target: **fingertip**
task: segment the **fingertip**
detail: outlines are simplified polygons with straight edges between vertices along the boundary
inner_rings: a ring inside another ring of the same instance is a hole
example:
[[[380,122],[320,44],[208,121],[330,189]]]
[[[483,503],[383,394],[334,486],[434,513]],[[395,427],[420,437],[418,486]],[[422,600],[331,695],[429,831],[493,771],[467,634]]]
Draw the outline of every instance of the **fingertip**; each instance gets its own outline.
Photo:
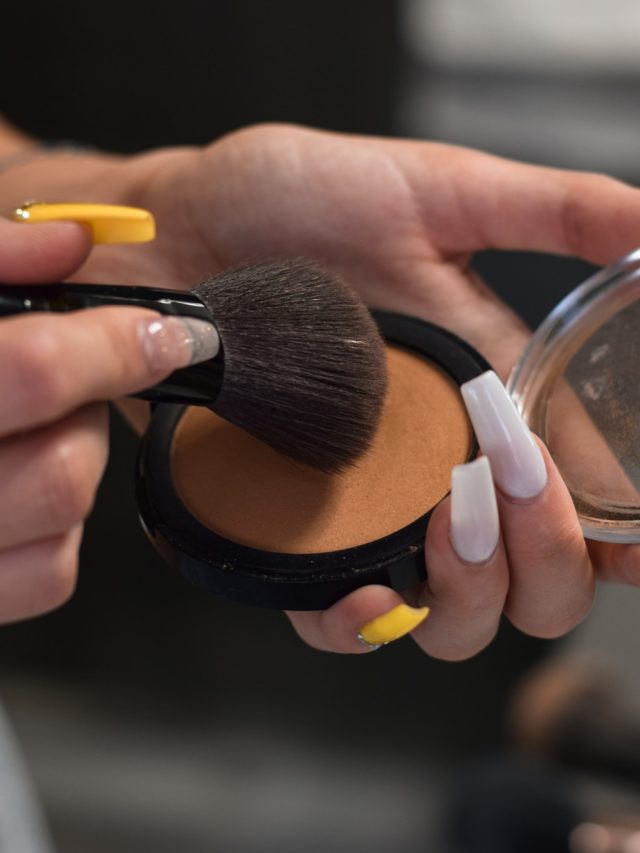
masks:
[[[303,640],[313,647],[322,650],[346,654],[361,654],[370,652],[391,641],[399,638],[414,628],[403,630],[412,620],[412,614],[401,612],[397,608],[405,608],[409,611],[419,610],[408,607],[398,592],[381,585],[369,585],[354,591],[324,611],[287,613],[294,627]],[[418,624],[426,615],[421,612]],[[388,624],[381,622],[388,615]]]
[[[92,248],[91,232],[88,227],[76,222],[66,221],[38,224],[19,224],[0,218],[0,279],[9,283],[44,283],[66,278],[74,272],[84,263]]]
[[[374,649],[398,640],[416,630],[429,616],[430,610],[427,606],[414,607],[402,602],[370,620],[360,627],[357,636],[359,641]]]
[[[370,634],[365,630],[373,621],[392,611],[397,607],[405,603],[399,594],[390,588],[379,585],[369,585],[356,590],[322,613],[321,620],[328,641],[336,650],[348,653],[358,653],[369,652],[390,641],[396,637],[382,638],[377,630]]]

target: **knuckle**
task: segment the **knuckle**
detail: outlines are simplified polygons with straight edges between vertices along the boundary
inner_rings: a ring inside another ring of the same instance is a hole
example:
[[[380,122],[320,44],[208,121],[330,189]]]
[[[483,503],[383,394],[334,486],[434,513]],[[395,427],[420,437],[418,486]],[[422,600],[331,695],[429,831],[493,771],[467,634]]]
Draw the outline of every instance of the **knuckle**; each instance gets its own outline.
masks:
[[[496,614],[496,625],[495,630],[497,630],[497,621],[503,610],[508,592],[508,576],[500,582],[495,578],[493,583],[487,585],[486,589],[478,592],[474,597],[461,597],[460,615],[465,617],[470,623],[485,626],[489,614]]]
[[[434,542],[428,551],[427,568],[431,593],[440,604],[449,608],[460,618],[464,618],[473,624],[485,622],[488,613],[501,613],[509,590],[509,575],[500,549],[484,564],[469,564],[454,571],[449,570],[449,555],[451,546],[447,544],[443,546]]]
[[[455,619],[468,625],[484,625],[487,621],[489,614],[500,614],[503,610],[508,591],[508,576],[502,577],[494,576],[487,580],[487,584],[481,585],[474,583],[465,584],[465,577],[453,580],[447,578],[439,579],[437,585],[433,584],[433,595],[440,605],[447,608]]]
[[[53,530],[65,530],[82,520],[89,514],[93,505],[96,482],[92,465],[87,454],[80,451],[72,440],[66,439],[57,442],[53,447],[46,468],[45,484],[42,492],[45,513],[51,524]]]
[[[247,141],[263,143],[272,139],[277,142],[282,138],[283,134],[287,135],[293,132],[299,131],[300,127],[292,123],[273,121],[264,121],[262,122],[256,122],[238,130],[233,133],[234,138]]]
[[[210,157],[218,157],[221,151],[225,151],[227,156],[233,161],[240,163],[255,150],[259,149],[264,157],[281,156],[283,147],[287,148],[308,132],[305,128],[292,123],[273,121],[266,121],[252,124],[231,132],[217,142],[202,150],[202,156],[206,159]]]

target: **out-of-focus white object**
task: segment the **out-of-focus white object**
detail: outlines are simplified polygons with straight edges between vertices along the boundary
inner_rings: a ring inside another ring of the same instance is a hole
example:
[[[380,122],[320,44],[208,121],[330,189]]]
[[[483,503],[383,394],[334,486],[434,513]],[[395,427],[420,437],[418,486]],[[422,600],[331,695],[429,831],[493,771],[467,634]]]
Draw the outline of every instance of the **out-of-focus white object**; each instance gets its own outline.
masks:
[[[551,165],[604,172],[635,182],[640,178],[640,112],[637,108],[640,92],[640,1],[632,0],[538,0],[530,4],[513,0],[403,0],[403,29],[408,56],[407,71],[398,104],[397,129],[400,134],[440,140],[487,150],[500,155]]]
[[[39,805],[36,792],[31,782],[14,735],[4,711],[0,705],[0,853],[54,853],[42,812]]]
[[[538,0],[533,4],[513,0],[405,0],[405,24],[411,48],[418,54],[437,64],[493,67],[506,64],[513,68],[544,71],[567,70],[616,73],[640,70],[640,3],[635,0]]]

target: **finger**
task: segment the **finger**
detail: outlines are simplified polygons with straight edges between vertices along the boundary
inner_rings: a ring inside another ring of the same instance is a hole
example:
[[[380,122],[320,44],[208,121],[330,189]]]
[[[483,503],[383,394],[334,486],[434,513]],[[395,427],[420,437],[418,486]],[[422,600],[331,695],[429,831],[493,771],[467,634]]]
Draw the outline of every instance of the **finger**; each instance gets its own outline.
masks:
[[[428,579],[419,600],[430,608],[430,617],[414,632],[413,637],[422,649],[434,657],[453,661],[471,657],[489,644],[497,632],[509,585],[509,573],[505,551],[501,541],[496,496],[488,460],[484,457],[453,469],[451,496],[436,508],[429,523],[426,547]]]
[[[0,433],[5,435],[18,430],[54,421],[88,402],[113,399],[151,386],[175,369],[189,364],[196,348],[200,358],[214,354],[215,331],[213,326],[202,321],[165,317],[143,309],[106,307],[58,315],[34,314],[2,320],[0,324]]]
[[[91,238],[89,230],[78,223],[66,222],[27,226],[12,222],[0,217],[0,281],[8,283],[45,283],[63,279],[72,274],[86,259],[91,249]]]
[[[414,630],[428,615],[426,608],[413,608],[408,606],[397,592],[384,586],[370,585],[354,591],[325,611],[287,612],[292,624],[300,637],[309,645],[319,650],[355,654],[365,653],[402,637]]]
[[[605,264],[640,244],[640,190],[603,175],[576,172],[519,163],[469,149],[426,143],[410,143],[417,158],[401,158],[416,201],[428,224],[430,234],[444,251],[469,252],[490,248],[530,250],[577,256],[598,264]],[[433,164],[438,161],[437,179],[444,187],[441,204],[433,206],[434,176]],[[455,208],[455,217],[442,215],[442,204]]]
[[[502,532],[509,561],[511,580],[505,611],[512,622],[526,633],[545,638],[559,637],[578,624],[590,609],[594,593],[594,576],[583,534],[569,493],[544,445],[532,436],[495,373],[490,371],[462,386],[462,392],[482,450],[489,458],[495,481],[499,489],[498,502]]]
[[[106,465],[108,448],[108,410],[105,404],[93,404],[75,412],[63,420],[49,427],[17,436],[0,443],[0,550],[63,533],[87,517],[93,505],[96,490]]]
[[[60,606],[67,601],[74,591],[77,577],[78,553],[83,530],[82,525],[78,525],[63,535],[34,542],[12,549],[0,552],[0,625],[31,617],[47,612]]]
[[[547,483],[540,495],[530,502],[522,503],[504,494],[498,496],[502,528],[511,568],[511,585],[505,612],[513,624],[525,633],[549,639],[564,635],[583,620],[592,606],[594,595],[594,574],[583,534],[569,493],[544,445],[538,441],[538,447],[547,469]]]
[[[621,583],[633,586],[640,586],[640,544],[624,544],[600,542],[591,540],[587,544],[591,559],[598,579],[608,582]]]

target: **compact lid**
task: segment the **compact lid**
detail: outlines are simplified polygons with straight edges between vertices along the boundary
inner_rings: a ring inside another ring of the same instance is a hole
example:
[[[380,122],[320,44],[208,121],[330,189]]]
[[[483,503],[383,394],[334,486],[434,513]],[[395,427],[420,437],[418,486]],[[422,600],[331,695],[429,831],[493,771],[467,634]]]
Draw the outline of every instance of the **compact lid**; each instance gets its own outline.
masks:
[[[611,542],[640,542],[640,249],[600,271],[568,295],[550,314],[535,333],[508,381],[508,389],[528,424],[546,443],[572,495],[586,537]]]

